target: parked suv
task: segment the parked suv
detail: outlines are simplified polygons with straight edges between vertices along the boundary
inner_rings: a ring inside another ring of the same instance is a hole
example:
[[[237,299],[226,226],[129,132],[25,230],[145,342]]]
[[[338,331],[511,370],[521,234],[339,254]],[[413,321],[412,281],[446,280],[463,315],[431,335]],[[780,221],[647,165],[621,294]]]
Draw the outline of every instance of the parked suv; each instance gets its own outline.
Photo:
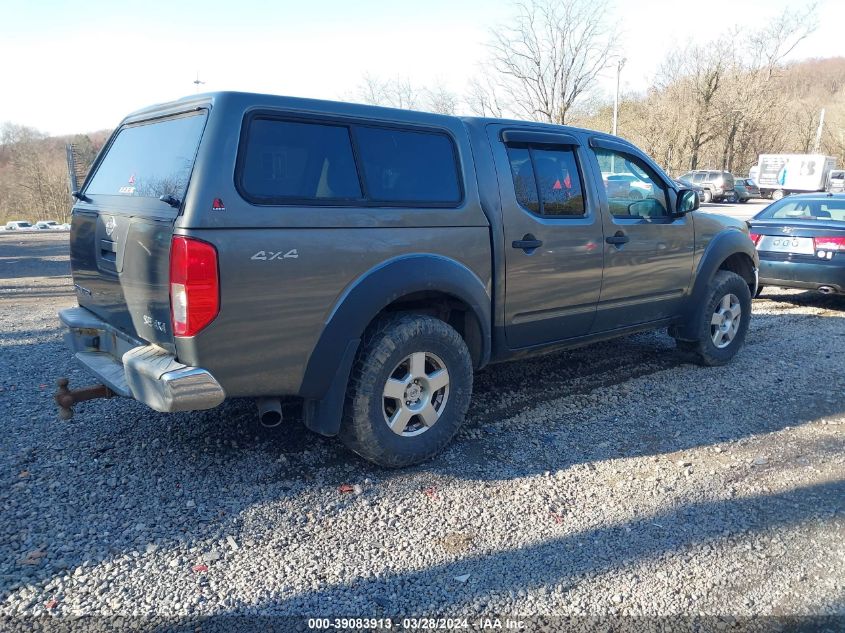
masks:
[[[146,108],[125,118],[101,152],[74,204],[70,240],[73,279],[79,305],[59,313],[72,351],[102,385],[72,392],[64,380],[56,398],[66,418],[77,401],[110,394],[134,398],[162,412],[210,409],[232,396],[257,398],[260,419],[269,426],[281,422],[281,397],[301,400],[305,426],[319,433],[339,436],[355,453],[384,466],[404,466],[432,457],[456,433],[470,405],[474,371],[487,364],[640,331],[668,327],[680,347],[706,365],[726,364],[743,345],[757,282],[757,255],[744,222],[696,212],[697,194],[680,188],[636,146],[607,134],[548,124],[437,115],[360,105],[240,93],[215,93]],[[603,175],[633,175],[651,194],[636,200],[604,180]]]
[[[731,199],[735,197],[734,184],[734,177],[728,172],[722,171],[694,170],[681,175],[679,179],[691,182],[696,185],[704,188],[704,202],[722,202]]]
[[[748,194],[749,198],[761,198],[761,194],[759,188],[752,179],[748,178],[735,177],[735,189],[738,191],[740,187],[744,187]]]

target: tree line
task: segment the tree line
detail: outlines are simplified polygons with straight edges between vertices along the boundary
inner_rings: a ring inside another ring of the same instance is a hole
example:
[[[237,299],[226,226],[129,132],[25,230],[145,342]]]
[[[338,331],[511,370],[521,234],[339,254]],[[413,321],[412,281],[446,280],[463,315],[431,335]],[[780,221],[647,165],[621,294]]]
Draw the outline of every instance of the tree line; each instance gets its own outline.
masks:
[[[815,29],[815,4],[800,11],[786,12],[770,23],[732,31],[704,44],[690,44],[670,52],[657,68],[646,91],[622,94],[618,110],[618,133],[638,145],[674,176],[694,168],[723,169],[745,176],[760,153],[813,152],[822,109],[826,116],[818,151],[845,160],[845,57],[789,62],[785,61]],[[599,78],[615,70],[625,54],[618,46],[620,29],[608,0],[524,0],[514,4],[511,19],[490,29],[486,59],[460,92],[438,82],[422,87],[407,77],[385,78],[375,74],[364,74],[355,91],[342,99],[399,108],[426,110],[443,114],[503,117],[577,126],[608,132],[612,128],[613,98],[599,92]],[[7,123],[0,128],[0,219],[66,219],[70,208],[65,143],[74,143],[79,161],[89,166],[108,136],[108,132],[53,138],[28,127]]]

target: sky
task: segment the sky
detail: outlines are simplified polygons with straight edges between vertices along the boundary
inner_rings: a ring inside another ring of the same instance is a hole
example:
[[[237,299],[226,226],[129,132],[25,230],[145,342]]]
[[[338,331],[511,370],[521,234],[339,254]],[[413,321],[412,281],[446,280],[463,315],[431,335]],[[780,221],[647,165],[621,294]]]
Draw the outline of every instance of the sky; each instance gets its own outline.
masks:
[[[380,78],[408,78],[416,87],[438,83],[460,95],[486,56],[490,30],[513,14],[509,0],[363,0],[349,1],[231,0],[118,2],[114,0],[61,1],[57,0],[0,0],[0,120],[31,126],[52,134],[69,134],[115,127],[126,114],[141,107],[195,93],[198,72],[202,91],[239,90],[331,99],[347,99],[355,94],[365,72]],[[616,0],[612,14],[622,30],[618,44],[627,61],[622,73],[622,92],[643,90],[668,52],[689,41],[705,42],[737,26],[756,27],[788,10],[801,10],[807,0]],[[818,10],[819,28],[793,53],[793,59],[845,55],[841,32],[843,0],[822,0]],[[615,79],[615,71],[606,71],[599,86],[610,93]]]

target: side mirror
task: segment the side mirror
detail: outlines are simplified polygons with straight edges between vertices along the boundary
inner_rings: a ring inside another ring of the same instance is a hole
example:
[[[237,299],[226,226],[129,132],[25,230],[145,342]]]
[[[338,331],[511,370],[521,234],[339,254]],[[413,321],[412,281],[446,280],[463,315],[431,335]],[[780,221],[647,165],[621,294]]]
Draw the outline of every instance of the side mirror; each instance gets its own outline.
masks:
[[[679,189],[677,196],[676,214],[683,215],[699,209],[700,205],[698,194],[694,191],[689,189]]]

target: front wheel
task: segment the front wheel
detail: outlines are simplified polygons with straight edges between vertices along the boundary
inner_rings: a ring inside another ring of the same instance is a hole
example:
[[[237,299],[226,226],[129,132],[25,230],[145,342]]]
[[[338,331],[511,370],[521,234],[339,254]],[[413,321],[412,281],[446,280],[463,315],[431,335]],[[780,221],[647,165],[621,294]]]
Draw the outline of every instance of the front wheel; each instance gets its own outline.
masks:
[[[778,201],[782,199],[785,195],[783,191],[781,190],[775,190],[771,195],[771,199],[775,201]]]
[[[694,353],[701,364],[708,366],[724,365],[732,359],[744,343],[751,317],[751,295],[749,287],[745,280],[735,273],[719,269],[710,282],[705,301],[697,309],[692,317],[695,321],[696,340],[690,341],[678,341],[678,345],[682,350]]]
[[[712,202],[713,198],[713,194],[712,193],[709,189],[705,189],[703,195],[703,201],[704,203],[708,203]]]
[[[349,383],[340,434],[340,438],[348,448],[368,460],[385,467],[402,467],[422,462],[432,457],[448,443],[462,424],[470,402],[473,377],[472,361],[464,340],[452,327],[440,320],[426,315],[407,314],[387,318],[375,323],[365,335],[355,361]]]

